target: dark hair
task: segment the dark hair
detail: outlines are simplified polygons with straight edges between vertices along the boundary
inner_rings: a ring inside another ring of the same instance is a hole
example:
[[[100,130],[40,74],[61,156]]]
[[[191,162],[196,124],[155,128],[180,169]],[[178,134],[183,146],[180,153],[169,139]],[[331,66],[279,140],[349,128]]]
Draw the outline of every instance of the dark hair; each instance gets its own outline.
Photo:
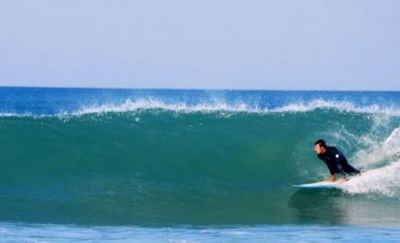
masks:
[[[325,148],[327,147],[325,141],[322,139],[318,139],[314,144],[314,145],[318,145],[317,144],[322,147],[326,147]]]

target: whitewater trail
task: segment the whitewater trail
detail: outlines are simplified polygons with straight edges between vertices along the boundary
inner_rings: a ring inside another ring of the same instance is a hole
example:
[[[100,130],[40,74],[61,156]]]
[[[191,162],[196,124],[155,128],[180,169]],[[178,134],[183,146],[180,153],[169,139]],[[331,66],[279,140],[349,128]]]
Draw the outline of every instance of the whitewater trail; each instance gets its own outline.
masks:
[[[368,169],[362,173],[362,175],[354,177],[342,186],[345,191],[352,194],[368,194],[372,196],[377,195],[400,199],[400,159],[398,155],[400,154],[400,128],[398,127],[392,131],[392,132],[383,143],[374,145],[372,150],[361,151],[358,157],[359,161],[365,154],[365,160],[368,162],[366,166],[373,166],[373,160],[377,164],[382,163],[382,161],[387,161],[383,165],[377,168]]]
[[[394,198],[400,198],[400,179],[399,175],[400,171],[400,160],[399,160],[381,168],[373,169],[363,172],[361,176],[354,177],[342,186],[345,191],[352,194],[371,194],[371,196],[376,194]]]

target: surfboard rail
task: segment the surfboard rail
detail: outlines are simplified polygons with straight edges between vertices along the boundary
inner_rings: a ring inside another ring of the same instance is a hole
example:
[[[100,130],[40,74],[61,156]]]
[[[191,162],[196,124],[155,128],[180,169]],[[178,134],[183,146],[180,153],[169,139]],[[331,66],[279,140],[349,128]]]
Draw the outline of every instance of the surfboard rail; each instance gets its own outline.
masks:
[[[341,185],[346,182],[344,181],[341,180],[333,182],[325,181],[317,182],[304,184],[292,185],[292,187],[303,189],[340,189],[340,185]]]

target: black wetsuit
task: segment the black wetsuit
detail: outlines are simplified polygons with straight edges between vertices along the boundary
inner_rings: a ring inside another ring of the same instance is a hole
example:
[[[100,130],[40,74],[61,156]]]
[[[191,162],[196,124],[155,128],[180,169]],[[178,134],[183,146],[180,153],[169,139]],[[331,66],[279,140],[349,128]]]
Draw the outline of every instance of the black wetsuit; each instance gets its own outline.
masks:
[[[360,174],[360,172],[348,164],[347,160],[341,152],[337,149],[335,147],[329,146],[325,152],[326,153],[320,154],[319,153],[318,158],[324,161],[328,167],[329,170],[331,175],[338,174],[347,175],[345,174],[352,175]]]

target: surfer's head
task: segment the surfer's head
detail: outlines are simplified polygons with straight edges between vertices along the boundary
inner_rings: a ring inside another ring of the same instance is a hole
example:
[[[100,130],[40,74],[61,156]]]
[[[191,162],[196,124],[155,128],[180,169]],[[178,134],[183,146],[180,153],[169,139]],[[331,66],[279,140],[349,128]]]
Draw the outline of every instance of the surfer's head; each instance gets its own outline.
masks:
[[[314,143],[315,147],[314,145],[315,152],[318,154],[322,154],[325,153],[325,152],[327,148],[325,141],[323,139],[319,139]]]

